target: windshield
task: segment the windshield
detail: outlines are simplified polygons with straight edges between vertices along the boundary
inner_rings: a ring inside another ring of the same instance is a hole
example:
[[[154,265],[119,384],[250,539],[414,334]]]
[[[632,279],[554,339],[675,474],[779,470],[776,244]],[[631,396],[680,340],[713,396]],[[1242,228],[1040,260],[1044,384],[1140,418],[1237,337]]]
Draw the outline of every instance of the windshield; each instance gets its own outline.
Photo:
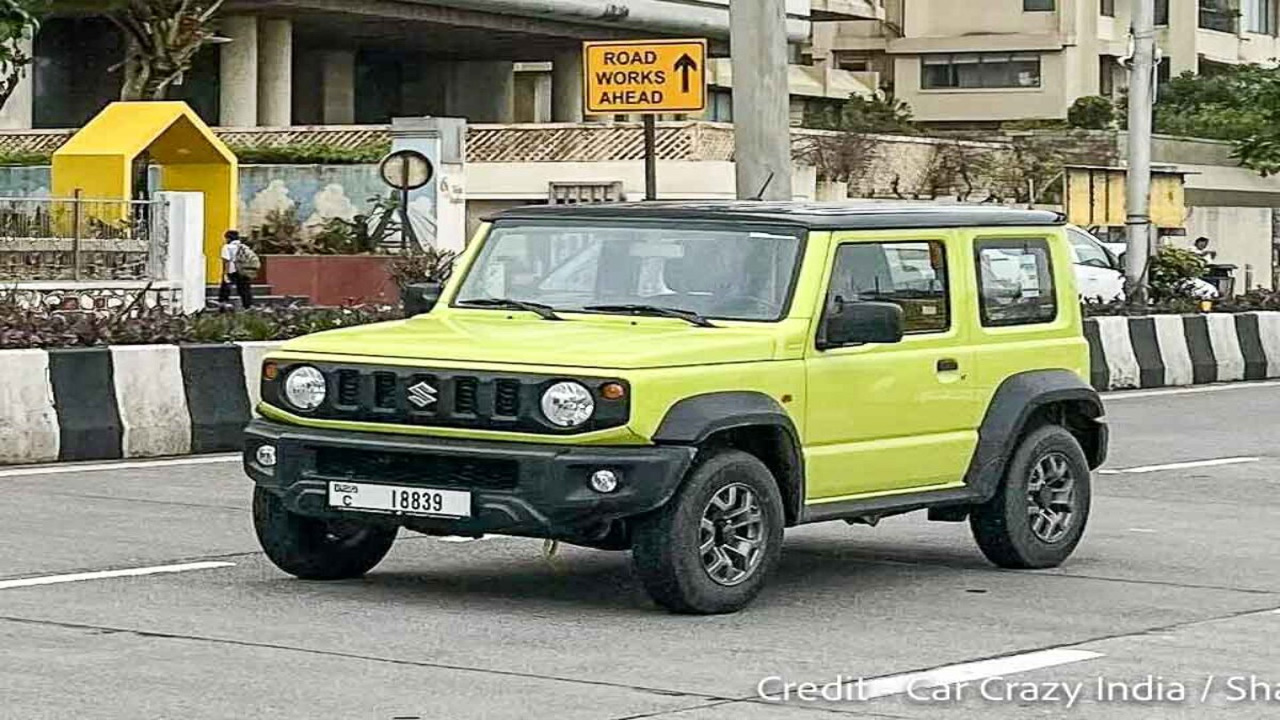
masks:
[[[1074,264],[1103,268],[1112,268],[1115,264],[1109,253],[1101,243],[1086,233],[1072,229],[1067,233],[1070,240]]]
[[[787,309],[801,249],[801,231],[788,228],[744,228],[733,226],[664,227],[635,224],[499,224],[493,228],[461,287],[455,305],[499,299],[541,304],[559,311],[604,311],[600,306],[640,305],[692,312],[705,317],[732,320],[774,321],[780,319]]]

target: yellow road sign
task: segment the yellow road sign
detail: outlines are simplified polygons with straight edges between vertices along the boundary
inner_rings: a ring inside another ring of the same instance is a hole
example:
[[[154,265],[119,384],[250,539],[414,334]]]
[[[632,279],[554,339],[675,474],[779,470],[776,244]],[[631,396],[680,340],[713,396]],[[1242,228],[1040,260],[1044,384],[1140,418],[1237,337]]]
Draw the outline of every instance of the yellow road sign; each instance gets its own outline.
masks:
[[[588,114],[633,113],[700,112],[706,107],[706,40],[613,41],[584,43],[585,99]]]

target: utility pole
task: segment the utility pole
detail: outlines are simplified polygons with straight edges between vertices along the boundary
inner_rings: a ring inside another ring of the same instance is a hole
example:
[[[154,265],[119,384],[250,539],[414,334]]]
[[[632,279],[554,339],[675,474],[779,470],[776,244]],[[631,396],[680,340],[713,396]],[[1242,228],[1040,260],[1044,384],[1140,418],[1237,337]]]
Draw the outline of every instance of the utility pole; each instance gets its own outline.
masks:
[[[733,118],[735,129],[736,186],[738,199],[792,200],[792,163],[785,0],[735,0],[729,3],[731,19],[731,61],[734,69],[733,86]]]
[[[1132,29],[1134,48],[1129,70],[1128,167],[1126,209],[1127,240],[1126,273],[1130,301],[1140,305],[1146,303],[1148,270],[1151,239],[1150,199],[1153,121],[1153,108],[1155,99],[1156,47],[1154,20],[1154,0],[1135,0],[1133,4]]]

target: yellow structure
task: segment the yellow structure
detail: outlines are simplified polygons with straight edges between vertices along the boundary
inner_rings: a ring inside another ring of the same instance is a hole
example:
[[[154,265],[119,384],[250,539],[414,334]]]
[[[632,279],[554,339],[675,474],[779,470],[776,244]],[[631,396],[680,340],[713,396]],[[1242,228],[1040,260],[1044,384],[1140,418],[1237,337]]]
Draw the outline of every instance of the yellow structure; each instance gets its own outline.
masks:
[[[1100,167],[1067,167],[1066,172],[1066,184],[1065,203],[1069,222],[1085,227],[1102,226],[1124,227],[1126,223],[1126,170],[1122,168]],[[1184,172],[1157,169],[1152,172],[1151,211],[1152,224],[1164,231],[1184,229],[1187,216],[1184,187]]]
[[[161,168],[160,188],[169,191],[191,191],[204,193],[204,250],[208,278],[213,281],[221,275],[219,255],[225,231],[237,226],[238,198],[238,162],[235,155],[184,102],[115,102],[105,109],[53,155],[52,192],[53,197],[72,197],[79,192],[84,198],[126,200],[133,198],[134,163],[140,157]]]

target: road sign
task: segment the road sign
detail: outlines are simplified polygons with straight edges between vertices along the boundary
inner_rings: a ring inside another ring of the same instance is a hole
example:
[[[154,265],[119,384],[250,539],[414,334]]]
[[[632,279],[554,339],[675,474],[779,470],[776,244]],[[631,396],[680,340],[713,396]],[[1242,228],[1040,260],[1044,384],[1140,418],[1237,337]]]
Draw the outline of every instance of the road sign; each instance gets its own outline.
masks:
[[[406,192],[426,186],[433,177],[434,169],[429,159],[421,153],[414,150],[403,150],[387,155],[380,164],[380,174],[383,181],[393,188]]]
[[[706,79],[707,41],[702,39],[686,40],[584,42],[585,100],[587,112],[592,114],[667,113],[699,112],[705,109],[707,100]]]

